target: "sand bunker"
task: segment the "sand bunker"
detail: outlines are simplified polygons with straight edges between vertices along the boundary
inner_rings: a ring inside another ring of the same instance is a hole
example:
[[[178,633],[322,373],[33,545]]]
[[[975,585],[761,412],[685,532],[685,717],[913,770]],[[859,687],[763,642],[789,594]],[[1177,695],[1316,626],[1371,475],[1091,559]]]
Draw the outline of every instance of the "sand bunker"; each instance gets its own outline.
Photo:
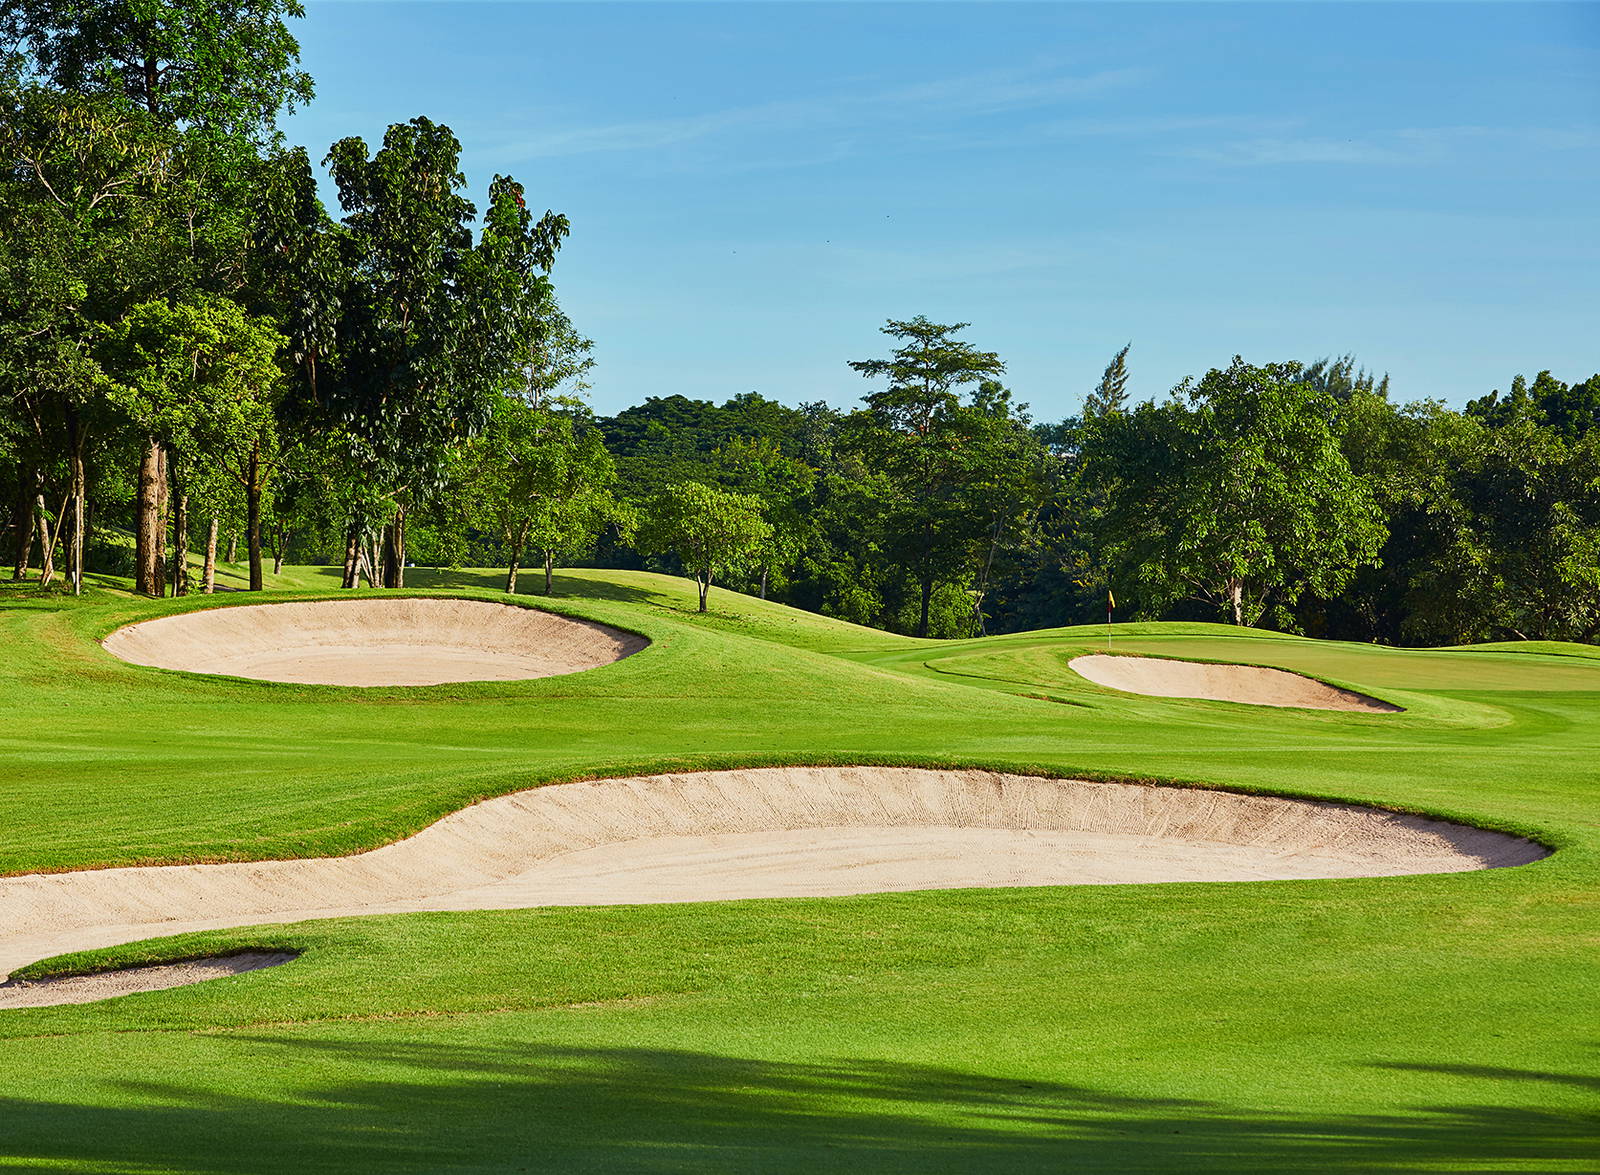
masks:
[[[254,951],[167,964],[147,965],[91,974],[30,981],[18,980],[0,984],[0,1009],[38,1007],[88,1003],[138,992],[166,990],[280,965],[299,957],[294,953]]]
[[[1293,672],[1272,668],[1244,665],[1203,663],[1152,657],[1092,654],[1073,658],[1069,667],[1087,680],[1112,689],[1153,696],[1218,700],[1265,706],[1384,713],[1402,712],[1403,708],[1360,693],[1339,688]]]
[[[466,599],[401,597],[314,601],[214,608],[137,623],[114,632],[102,644],[116,657],[140,665],[285,682],[361,686],[426,685],[450,682],[529,679],[571,673],[613,663],[647,646],[647,639],[599,624],[514,605]]]
[[[642,777],[551,786],[484,801],[458,812],[406,840],[352,857],[252,863],[129,868],[0,878],[0,973],[60,953],[197,930],[362,914],[834,895],[944,888],[1349,877],[1462,871],[1523,864],[1546,856],[1546,848],[1510,835],[1356,806],[1144,785],[1064,781],[989,772],[858,767],[755,769]]]

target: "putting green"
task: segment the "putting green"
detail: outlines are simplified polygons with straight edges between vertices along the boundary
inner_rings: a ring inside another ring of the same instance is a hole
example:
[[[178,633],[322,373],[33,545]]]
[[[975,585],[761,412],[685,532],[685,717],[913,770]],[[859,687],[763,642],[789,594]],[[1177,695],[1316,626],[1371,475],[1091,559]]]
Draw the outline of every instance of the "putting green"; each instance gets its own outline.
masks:
[[[113,948],[93,962],[152,962],[243,949],[304,952],[293,965],[103,1003],[0,1012],[0,1152],[8,1169],[181,1171],[310,1170],[974,1170],[1591,1170],[1596,1166],[1594,1014],[1600,995],[1600,664],[1583,648],[1398,652],[1190,625],[1118,627],[1114,650],[1282,667],[1395,702],[1402,714],[1312,712],[1122,694],[1086,683],[1067,663],[1106,644],[1103,627],[953,642],[916,642],[717,592],[710,617],[694,616],[690,584],[643,574],[586,571],[558,577],[557,611],[649,637],[641,653],[585,673],[536,680],[360,690],[203,677],[117,662],[96,641],[121,625],[223,600],[142,602],[102,589],[77,604],[6,597],[0,665],[0,872],[345,853],[395,840],[474,800],[558,779],[781,763],[970,766],[1075,777],[1174,780],[1388,806],[1535,836],[1558,851],[1524,868],[1412,877],[951,891],[680,905],[419,914],[221,931]],[[494,574],[422,577],[419,587],[489,592]],[[292,568],[279,590],[316,593],[327,572]]]

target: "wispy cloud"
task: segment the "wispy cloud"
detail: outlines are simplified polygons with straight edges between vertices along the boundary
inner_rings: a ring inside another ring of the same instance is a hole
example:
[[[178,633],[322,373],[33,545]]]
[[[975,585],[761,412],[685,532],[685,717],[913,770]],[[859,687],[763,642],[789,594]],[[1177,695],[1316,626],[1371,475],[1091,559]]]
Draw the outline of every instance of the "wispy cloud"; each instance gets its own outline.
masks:
[[[1257,136],[1172,151],[1174,155],[1223,165],[1242,166],[1315,165],[1400,165],[1433,164],[1465,152],[1513,145],[1547,151],[1591,150],[1600,144],[1600,133],[1593,128],[1442,126],[1401,129],[1374,135],[1343,138],[1309,135]]]
[[[1119,68],[1076,74],[1020,69],[977,73],[887,89],[840,92],[679,116],[584,126],[532,135],[495,144],[496,158],[524,160],[604,152],[636,152],[668,149],[723,137],[755,133],[769,136],[856,126],[868,121],[893,122],[928,115],[979,117],[1003,112],[1045,108],[1139,85],[1149,76],[1142,68]]]

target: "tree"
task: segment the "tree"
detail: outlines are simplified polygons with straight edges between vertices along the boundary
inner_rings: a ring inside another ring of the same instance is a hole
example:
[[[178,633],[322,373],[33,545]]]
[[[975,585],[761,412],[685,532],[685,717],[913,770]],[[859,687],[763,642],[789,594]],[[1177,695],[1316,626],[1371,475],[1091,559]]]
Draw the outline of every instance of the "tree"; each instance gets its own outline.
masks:
[[[881,332],[902,342],[887,359],[852,361],[849,366],[868,379],[886,379],[888,387],[865,396],[866,412],[853,426],[853,442],[871,452],[873,462],[888,475],[896,490],[888,524],[897,558],[906,566],[919,589],[917,636],[928,636],[930,609],[935,583],[955,576],[964,564],[973,521],[961,491],[989,455],[975,441],[982,423],[973,412],[963,410],[962,389],[1002,375],[1005,366],[995,353],[983,352],[954,336],[969,324],[937,324],[920,315],[911,321],[890,320]]]
[[[769,524],[770,534],[756,558],[760,598],[766,599],[773,567],[781,567],[796,557],[811,533],[810,495],[815,483],[815,471],[799,459],[785,455],[775,440],[768,438],[733,437],[712,454],[712,463],[726,487],[760,501],[764,518]]]
[[[175,124],[197,128],[212,136],[261,136],[269,132],[280,109],[311,100],[310,76],[297,69],[299,48],[284,19],[305,15],[299,0],[9,0],[0,11],[0,35],[29,49],[39,73],[61,89],[124,99]]]
[[[102,414],[104,381],[90,352],[97,327],[123,311],[148,285],[150,244],[162,186],[173,164],[173,143],[144,112],[39,86],[0,86],[0,150],[8,164],[0,184],[0,396],[7,398],[28,439],[19,480],[35,480],[60,452],[67,471],[66,510],[55,530],[64,532],[68,576],[75,592],[82,587],[87,478],[85,460],[92,429]]]
[[[123,307],[148,297],[184,298],[196,292],[227,293],[241,281],[246,177],[257,149],[272,140],[278,110],[310,99],[311,79],[297,68],[298,47],[284,20],[304,15],[298,0],[102,0],[13,0],[0,8],[0,38],[25,50],[28,79],[44,87],[131,115],[137,111],[175,140],[172,166],[161,176],[161,216],[140,240],[147,248]],[[167,454],[153,444],[141,452],[136,513],[140,576],[139,590],[159,595],[167,486]]]
[[[1134,586],[1147,607],[1160,609],[1190,597],[1217,607],[1235,624],[1254,623],[1270,600],[1290,604],[1306,589],[1330,596],[1376,554],[1386,531],[1370,491],[1353,475],[1336,437],[1334,401],[1302,380],[1298,364],[1247,365],[1237,356],[1228,370],[1213,369],[1197,384],[1181,383],[1169,402],[1104,416],[1086,426],[1080,474],[1107,498],[1100,539],[1116,580]]]
[[[1496,429],[1521,421],[1551,427],[1566,441],[1576,441],[1592,430],[1600,429],[1600,375],[1593,375],[1587,380],[1570,386],[1553,376],[1549,370],[1541,370],[1531,384],[1521,375],[1514,377],[1509,394],[1504,395],[1498,390],[1468,403],[1465,413]]]
[[[1013,544],[1031,541],[1055,477],[1057,461],[1030,428],[1025,410],[1013,410],[1010,393],[996,381],[985,381],[979,388],[971,410],[977,422],[974,450],[982,456],[964,490],[971,519],[980,524],[969,551],[972,570],[972,616],[974,636],[987,633],[986,602],[998,558]]]
[[[1099,383],[1086,399],[1082,416],[1087,419],[1125,410],[1128,394],[1126,389],[1128,378],[1126,360],[1131,347],[1131,341],[1118,351],[1107,366]]]
[[[674,555],[695,580],[699,591],[699,612],[706,612],[709,591],[717,575],[749,568],[770,536],[772,530],[762,518],[760,503],[754,498],[696,482],[681,482],[661,490],[651,502],[638,538],[643,548],[652,553]]]
[[[473,242],[474,206],[461,195],[460,144],[448,128],[421,117],[388,127],[381,149],[372,154],[359,137],[335,142],[327,157],[345,215],[342,239],[351,280],[343,294],[338,331],[339,376],[327,402],[349,441],[357,477],[379,489],[389,504],[384,547],[384,585],[403,587],[406,510],[441,490],[446,451],[487,425],[495,392],[523,377],[539,336],[538,320],[550,293],[546,274],[568,229],[566,218],[548,212],[536,223],[527,212],[522,187],[506,176],[494,177],[480,240]],[[368,522],[355,518],[352,531]]]
[[[1324,357],[1304,366],[1301,378],[1316,391],[1329,395],[1341,403],[1348,402],[1354,395],[1363,394],[1387,400],[1390,382],[1388,374],[1378,377],[1358,366],[1354,355],[1348,354],[1336,358]]]
[[[245,486],[258,472],[263,433],[270,431],[273,399],[281,377],[276,360],[284,339],[266,320],[250,317],[229,300],[212,296],[185,303],[150,302],[134,307],[106,336],[102,349],[105,367],[116,381],[110,396],[140,432],[170,456],[176,507],[173,579],[177,595],[187,591],[188,486],[201,463],[222,466]],[[251,581],[258,591],[261,577],[258,519],[253,518]],[[150,568],[141,568],[141,579],[151,576]]]
[[[1482,635],[1591,641],[1600,635],[1600,431],[1590,432],[1570,444],[1553,428],[1522,420],[1488,432],[1481,461],[1463,474],[1463,496],[1472,513],[1472,526],[1458,535],[1475,573],[1472,586],[1480,614],[1489,621]]]
[[[599,432],[577,401],[545,400],[536,404],[519,396],[505,396],[496,407],[490,425],[463,456],[468,465],[467,492],[481,514],[487,514],[506,542],[508,567],[505,591],[514,594],[524,551],[539,551],[545,574],[545,592],[552,595],[554,562],[561,553],[588,550],[601,528],[621,515],[611,492],[616,472]]]

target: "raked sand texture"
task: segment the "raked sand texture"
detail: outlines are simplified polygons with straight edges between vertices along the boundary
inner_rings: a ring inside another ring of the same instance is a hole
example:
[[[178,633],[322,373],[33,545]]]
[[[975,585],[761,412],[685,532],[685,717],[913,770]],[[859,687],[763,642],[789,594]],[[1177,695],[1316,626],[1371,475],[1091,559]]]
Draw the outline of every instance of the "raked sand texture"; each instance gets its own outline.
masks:
[[[1153,696],[1226,701],[1265,706],[1381,713],[1398,713],[1404,708],[1282,669],[1244,665],[1204,663],[1153,657],[1091,654],[1072,658],[1069,666],[1084,678],[1099,685],[1126,692]]]
[[[748,769],[553,785],[484,801],[449,816],[407,840],[351,857],[249,863],[125,868],[0,878],[0,973],[60,953],[197,930],[363,914],[835,895],[945,888],[1350,877],[1461,871],[1524,864],[1547,854],[1539,844],[1501,833],[1349,805],[1143,785],[1068,781],[986,772],[874,767]]]
[[[102,644],[113,655],[136,664],[208,674],[222,674],[282,682],[361,686],[412,686],[464,681],[517,680],[567,674],[615,662],[647,646],[647,639],[602,625],[515,605],[473,600],[402,597],[282,603],[214,608],[141,622],[113,632]]]

